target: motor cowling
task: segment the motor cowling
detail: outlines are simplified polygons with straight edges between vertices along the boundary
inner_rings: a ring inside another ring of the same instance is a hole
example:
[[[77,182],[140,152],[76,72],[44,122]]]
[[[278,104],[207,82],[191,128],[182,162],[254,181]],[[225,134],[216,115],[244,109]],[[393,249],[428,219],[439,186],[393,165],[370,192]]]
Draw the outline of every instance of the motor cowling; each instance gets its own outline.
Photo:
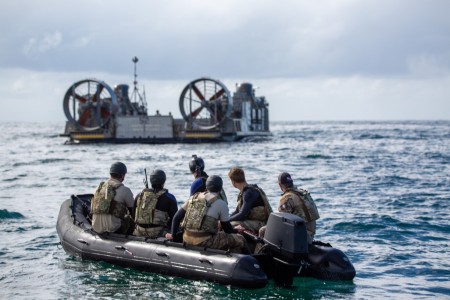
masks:
[[[303,219],[293,214],[280,212],[275,212],[270,214],[267,224],[264,238],[264,242],[271,251],[273,255],[281,257],[285,259],[291,260],[303,259],[307,257],[308,253],[308,247],[307,234],[305,222]]]

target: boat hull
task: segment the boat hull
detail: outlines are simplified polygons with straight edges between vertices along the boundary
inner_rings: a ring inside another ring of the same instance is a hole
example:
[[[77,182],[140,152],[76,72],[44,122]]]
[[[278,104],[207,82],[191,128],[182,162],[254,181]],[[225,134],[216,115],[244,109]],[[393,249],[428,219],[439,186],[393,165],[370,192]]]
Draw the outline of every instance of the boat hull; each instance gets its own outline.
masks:
[[[283,213],[271,213],[264,240],[254,235],[245,234],[250,244],[254,246],[258,243],[262,243],[262,251],[257,254],[238,254],[220,250],[189,246],[162,238],[154,239],[111,233],[98,234],[94,231],[88,219],[92,194],[73,195],[61,205],[56,228],[62,246],[67,253],[82,259],[103,261],[122,266],[150,272],[182,277],[190,279],[205,280],[232,286],[248,288],[260,288],[266,286],[269,280],[273,280],[279,286],[291,286],[295,277],[312,277],[322,280],[352,280],[356,274],[354,267],[346,255],[341,251],[328,244],[318,242],[308,245],[306,241],[306,228],[303,219],[291,214]]]
[[[251,255],[228,253],[224,251],[194,247],[186,247],[179,243],[174,243],[160,239],[152,240],[143,238],[109,233],[100,235],[93,231],[88,221],[84,216],[82,205],[69,199],[62,204],[57,223],[57,230],[62,246],[66,252],[83,259],[104,261],[121,266],[135,268],[139,270],[193,279],[206,280],[222,284],[248,288],[261,288],[267,284],[268,279],[257,260]]]

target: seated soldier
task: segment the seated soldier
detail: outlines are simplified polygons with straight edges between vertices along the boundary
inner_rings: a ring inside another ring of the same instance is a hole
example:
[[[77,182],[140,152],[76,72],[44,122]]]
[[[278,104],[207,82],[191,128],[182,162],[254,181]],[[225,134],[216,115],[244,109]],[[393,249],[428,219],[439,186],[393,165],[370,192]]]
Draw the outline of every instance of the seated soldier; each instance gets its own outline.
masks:
[[[146,188],[136,197],[135,216],[135,220],[136,226],[133,234],[137,236],[143,236],[151,238],[164,237],[166,233],[170,232],[173,217],[177,211],[177,203],[176,198],[165,189],[164,186],[166,179],[166,174],[161,170],[158,169],[153,171],[150,177],[151,189]]]
[[[133,194],[130,189],[123,184],[127,170],[126,166],[121,162],[114,162],[110,168],[110,178],[104,182],[101,182],[95,193],[91,203],[91,212],[93,216],[92,221],[92,229],[98,233],[110,232],[127,233],[128,230],[132,221],[130,214],[132,211],[134,204]]]
[[[308,191],[294,186],[293,181],[289,173],[284,172],[278,175],[278,183],[283,193],[279,201],[278,210],[280,212],[287,212],[298,216],[304,219],[308,237],[308,243],[312,243],[316,230],[316,220],[320,218],[317,208],[313,200]],[[265,231],[265,227],[262,227],[259,232],[259,237],[264,237]]]
[[[272,209],[263,190],[256,185],[251,185],[246,182],[244,170],[240,168],[232,168],[228,174],[232,184],[236,188],[240,191],[237,200],[237,206],[235,211],[231,214],[230,219],[232,226],[236,229],[245,229],[250,231],[257,232],[261,227],[266,225],[269,216],[272,211]]]
[[[172,233],[166,234],[166,239],[172,239],[177,233],[180,226],[181,220],[183,220],[181,225],[184,229],[183,240],[187,245],[197,246],[224,250],[228,250],[239,253],[248,252],[245,238],[232,228],[229,219],[229,214],[227,204],[219,195],[223,185],[222,179],[218,176],[214,175],[209,177],[206,182],[206,192],[196,193],[188,199],[174,217],[172,225]],[[220,222],[223,231],[218,231],[218,223]]]

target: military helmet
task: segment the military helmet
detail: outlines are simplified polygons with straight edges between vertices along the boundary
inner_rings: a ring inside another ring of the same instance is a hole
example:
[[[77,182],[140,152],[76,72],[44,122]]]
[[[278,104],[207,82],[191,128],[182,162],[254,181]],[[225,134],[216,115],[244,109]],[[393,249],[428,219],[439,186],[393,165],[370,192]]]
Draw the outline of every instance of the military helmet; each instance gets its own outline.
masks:
[[[206,187],[208,191],[213,192],[218,192],[222,189],[223,185],[223,182],[221,177],[216,175],[212,175],[211,177],[210,175],[206,181]]]
[[[110,168],[110,174],[112,174],[125,175],[127,172],[127,167],[121,162],[116,162],[112,164]]]
[[[162,185],[164,184],[166,180],[166,176],[165,172],[159,169],[154,169],[156,170],[153,170],[150,176],[150,183],[153,185]]]
[[[203,172],[205,167],[205,165],[203,160],[201,157],[197,157],[197,155],[192,155],[192,158],[189,163],[189,167],[192,174],[193,173],[196,171],[199,172]]]

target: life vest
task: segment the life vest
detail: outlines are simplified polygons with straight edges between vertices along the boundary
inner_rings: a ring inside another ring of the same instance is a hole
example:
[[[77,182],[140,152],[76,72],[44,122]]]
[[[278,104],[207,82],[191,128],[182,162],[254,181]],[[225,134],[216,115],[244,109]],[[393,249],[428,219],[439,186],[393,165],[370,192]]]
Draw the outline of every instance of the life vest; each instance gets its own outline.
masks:
[[[297,197],[293,197],[294,205],[292,213],[301,217],[304,218],[306,222],[314,221],[320,218],[317,208],[313,200],[308,191],[300,188],[288,188],[280,200],[279,208],[290,198],[289,193],[294,193]]]
[[[124,184],[120,183],[115,183],[109,180],[105,182],[101,182],[96,191],[94,195],[93,199],[91,203],[91,214],[110,214],[118,218],[123,219],[128,211],[126,204],[118,202],[114,200],[116,194],[116,190]]]
[[[218,219],[206,215],[209,208],[220,196],[212,196],[212,194],[208,192],[194,194],[188,201],[188,206],[181,226],[187,230],[192,232],[205,233],[210,233],[215,234],[218,230]]]
[[[264,191],[256,185],[248,185],[248,189],[249,188],[256,190],[260,195],[263,201],[264,205],[262,206],[257,206],[252,208],[248,216],[247,217],[248,220],[255,220],[260,221],[267,222],[269,216],[272,211],[272,209],[269,203],[266,195]],[[242,208],[243,204],[243,197],[244,191],[243,191],[239,193],[237,200],[237,205],[239,210]]]
[[[162,211],[155,208],[157,204],[159,199],[166,191],[168,190],[164,189],[156,193],[150,189],[144,189],[137,200],[136,205],[136,209],[135,222],[139,225],[157,225],[166,226],[169,219],[169,215],[168,212]]]

